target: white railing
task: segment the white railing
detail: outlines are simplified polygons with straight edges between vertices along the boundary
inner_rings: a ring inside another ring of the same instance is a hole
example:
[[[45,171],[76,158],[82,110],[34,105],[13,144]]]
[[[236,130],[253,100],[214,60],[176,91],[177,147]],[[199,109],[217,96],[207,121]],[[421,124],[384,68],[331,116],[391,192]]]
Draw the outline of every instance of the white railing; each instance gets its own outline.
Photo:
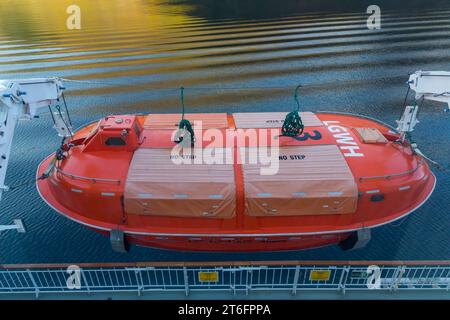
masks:
[[[448,294],[450,287],[450,261],[426,263],[415,262],[411,263],[379,262],[332,263],[320,262],[313,263],[291,262],[274,262],[259,262],[187,264],[175,263],[105,264],[82,264],[68,269],[68,265],[0,265],[0,299],[3,294],[33,293],[37,297],[44,293],[68,293],[135,292],[140,295],[145,292],[183,292],[186,296],[195,291],[240,293],[250,294],[256,291],[284,291],[295,295],[299,291],[310,290],[321,291],[319,290],[337,291],[343,294],[349,290],[367,290],[374,289],[391,291],[410,290],[440,290]]]

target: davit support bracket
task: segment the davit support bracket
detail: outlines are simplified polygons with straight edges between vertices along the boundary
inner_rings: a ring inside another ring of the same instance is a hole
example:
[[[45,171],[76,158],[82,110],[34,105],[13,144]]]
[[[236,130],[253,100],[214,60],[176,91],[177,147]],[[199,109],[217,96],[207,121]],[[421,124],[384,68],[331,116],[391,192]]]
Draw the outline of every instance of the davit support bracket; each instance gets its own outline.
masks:
[[[125,253],[129,252],[129,244],[126,239],[123,231],[118,229],[114,229],[110,231],[110,238],[111,246],[114,252],[115,251],[121,253]]]
[[[342,250],[346,251],[358,249],[365,247],[370,241],[371,239],[371,233],[370,229],[360,229],[356,231],[355,231],[346,239],[340,242],[339,245],[340,246]]]

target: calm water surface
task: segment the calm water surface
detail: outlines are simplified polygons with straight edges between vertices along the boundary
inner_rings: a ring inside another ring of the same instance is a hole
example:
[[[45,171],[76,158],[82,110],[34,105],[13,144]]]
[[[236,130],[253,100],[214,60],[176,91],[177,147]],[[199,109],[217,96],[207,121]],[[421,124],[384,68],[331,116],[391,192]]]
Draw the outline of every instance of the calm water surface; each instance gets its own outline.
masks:
[[[408,75],[417,70],[450,70],[450,6],[444,1],[410,1],[407,8],[399,2],[379,1],[382,11],[382,30],[368,30],[365,23],[367,3],[352,1],[310,1],[215,1],[76,0],[2,0],[0,4],[0,79],[58,76],[79,81],[66,83],[68,89],[67,98],[73,122],[77,127],[111,113],[148,112],[179,112],[178,87],[186,87],[186,106],[190,112],[213,112],[290,111],[294,104],[291,91],[299,83],[304,85],[301,98],[303,110],[328,110],[352,112],[375,117],[394,125],[401,112]],[[24,220],[28,230],[26,234],[7,232],[0,234],[0,263],[207,260],[330,259],[337,260],[360,259],[450,259],[450,174],[433,169],[438,179],[436,191],[425,205],[407,218],[372,231],[373,239],[365,249],[345,253],[336,247],[278,253],[226,254],[176,252],[136,247],[127,255],[112,253],[108,239],[58,215],[43,203],[33,186],[6,193],[0,205],[0,223],[9,223],[18,216]],[[59,140],[51,127],[49,114],[38,120],[20,124],[17,129],[6,184],[13,185],[33,179],[38,163],[58,146]],[[420,115],[421,122],[413,136],[423,151],[447,167],[450,161],[450,113],[444,113],[441,105],[428,103]],[[82,8],[82,30],[66,30],[66,7],[75,2]]]

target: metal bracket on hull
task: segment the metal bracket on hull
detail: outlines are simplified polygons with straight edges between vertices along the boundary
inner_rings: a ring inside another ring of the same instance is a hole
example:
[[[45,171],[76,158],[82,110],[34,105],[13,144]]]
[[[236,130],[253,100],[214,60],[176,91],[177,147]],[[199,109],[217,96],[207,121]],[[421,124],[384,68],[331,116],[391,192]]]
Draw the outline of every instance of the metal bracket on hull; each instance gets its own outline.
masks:
[[[125,253],[129,252],[129,245],[122,230],[115,229],[110,231],[110,239],[111,245],[113,250],[120,253]]]
[[[370,242],[371,238],[371,233],[370,229],[359,229],[351,234],[351,236],[344,240],[339,243],[340,248],[345,251],[359,249],[364,247]]]

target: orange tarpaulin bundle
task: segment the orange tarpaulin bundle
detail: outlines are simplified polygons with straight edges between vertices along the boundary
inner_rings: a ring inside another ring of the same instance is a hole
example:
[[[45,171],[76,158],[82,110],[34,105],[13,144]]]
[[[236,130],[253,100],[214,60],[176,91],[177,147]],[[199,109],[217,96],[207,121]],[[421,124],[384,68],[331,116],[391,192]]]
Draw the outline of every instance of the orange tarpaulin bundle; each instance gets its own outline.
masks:
[[[338,214],[352,213],[356,211],[358,189],[352,174],[345,160],[337,146],[333,145],[318,145],[314,146],[297,146],[283,147],[279,149],[279,168],[277,173],[273,175],[261,175],[261,168],[266,165],[248,163],[243,165],[244,178],[245,184],[246,214],[253,216],[264,216],[273,215],[278,216],[301,215]],[[247,159],[256,157],[259,152],[257,148],[240,148],[240,157]],[[267,154],[272,152],[269,147]]]
[[[135,151],[129,170],[125,188],[125,210],[128,214],[191,217],[232,218],[235,213],[235,190],[233,164],[216,164],[193,164],[187,163],[178,165],[176,161],[182,161],[178,157],[193,157],[188,155],[177,155],[171,154],[171,149],[142,148]]]

